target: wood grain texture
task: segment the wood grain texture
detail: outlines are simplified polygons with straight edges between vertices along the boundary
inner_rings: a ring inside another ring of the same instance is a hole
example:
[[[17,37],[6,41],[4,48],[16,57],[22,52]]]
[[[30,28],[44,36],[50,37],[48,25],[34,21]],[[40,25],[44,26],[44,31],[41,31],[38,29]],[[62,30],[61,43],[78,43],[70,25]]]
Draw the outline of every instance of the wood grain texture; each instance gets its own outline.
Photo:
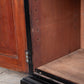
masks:
[[[51,62],[47,64],[40,67],[38,68],[40,69],[47,72],[60,77],[64,78],[77,83],[78,84],[84,84],[84,48],[83,50],[81,49],[79,50],[78,50],[74,52],[72,52],[72,53],[61,58],[57,60]]]
[[[80,0],[49,0],[30,0],[30,8],[31,22],[32,32],[31,30],[32,35],[33,51],[33,60],[34,68],[37,68],[39,66],[49,62],[53,60],[63,56],[71,52],[80,48]]]
[[[0,15],[0,66],[15,70],[19,71],[23,71],[26,72],[28,67],[27,66],[25,59],[26,42],[26,32],[25,21],[24,6],[24,0],[0,0],[0,12],[1,10]]]
[[[16,49],[17,51],[16,46],[17,48],[16,43],[16,38],[14,25],[13,18],[12,5],[10,1],[11,0],[6,1],[8,0],[3,0],[5,1],[0,1],[0,12],[1,10],[0,15],[0,54],[6,54],[4,55],[8,54],[6,55],[12,55],[13,57],[13,54],[16,58],[18,56],[15,56],[17,53]],[[10,45],[11,43],[11,47]]]

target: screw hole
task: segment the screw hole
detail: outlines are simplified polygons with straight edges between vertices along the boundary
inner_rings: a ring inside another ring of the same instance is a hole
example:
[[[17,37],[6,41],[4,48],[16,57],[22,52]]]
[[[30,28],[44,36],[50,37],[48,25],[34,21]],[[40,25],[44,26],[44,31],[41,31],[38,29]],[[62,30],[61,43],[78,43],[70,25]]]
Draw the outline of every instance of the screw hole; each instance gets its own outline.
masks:
[[[37,27],[37,32],[39,32],[39,29]]]
[[[35,13],[36,12],[39,10],[35,9]]]
[[[37,42],[38,41],[41,39],[37,38]]]
[[[42,74],[40,71],[39,74]]]

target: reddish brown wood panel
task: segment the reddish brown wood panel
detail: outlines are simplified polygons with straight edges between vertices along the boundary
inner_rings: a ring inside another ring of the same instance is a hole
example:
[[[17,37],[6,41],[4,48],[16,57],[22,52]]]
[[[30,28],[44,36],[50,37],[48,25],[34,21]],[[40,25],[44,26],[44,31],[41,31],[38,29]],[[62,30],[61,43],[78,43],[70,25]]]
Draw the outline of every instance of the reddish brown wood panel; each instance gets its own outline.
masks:
[[[16,40],[15,34],[15,30],[13,22],[14,23],[13,21],[12,14],[11,10],[12,12],[10,1],[5,1],[7,0],[3,1],[0,1],[0,12],[1,10],[0,15],[0,51],[2,54],[6,53],[7,55],[7,52],[9,56],[9,54],[12,55],[16,55],[17,51],[16,53],[16,46],[15,42],[16,44],[15,38]],[[11,47],[10,45],[11,43]],[[6,7],[7,6],[9,7]]]
[[[24,71],[25,73],[28,67],[25,65],[27,65],[25,60],[25,56],[26,42],[26,32],[25,21],[24,6],[24,0],[0,0],[0,66],[8,68],[19,71]]]
[[[37,68],[39,66],[49,62],[55,59],[65,55],[71,52],[80,48],[80,0],[30,0],[30,9],[31,21],[32,23],[31,28],[33,47],[33,60],[34,68]]]

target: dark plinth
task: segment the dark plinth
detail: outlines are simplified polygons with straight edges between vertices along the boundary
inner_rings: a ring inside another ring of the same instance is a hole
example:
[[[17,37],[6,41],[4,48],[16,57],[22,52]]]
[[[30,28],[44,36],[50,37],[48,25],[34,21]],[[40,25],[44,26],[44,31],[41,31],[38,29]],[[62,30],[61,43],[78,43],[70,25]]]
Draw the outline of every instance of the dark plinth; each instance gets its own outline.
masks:
[[[70,81],[57,77],[53,75],[53,77],[51,74],[47,74],[47,76],[40,75],[36,74],[32,74],[32,75],[27,76],[29,77],[24,78],[21,80],[21,84],[77,84],[75,83],[74,83]],[[46,75],[46,74],[45,73],[45,75]],[[49,77],[50,76],[52,77]]]
[[[21,81],[21,84],[43,84],[38,81],[33,78],[35,77],[29,76],[25,78],[24,77]]]
[[[21,82],[21,84],[58,84],[60,83],[54,82],[54,81],[43,77],[35,74],[32,75],[22,79]]]

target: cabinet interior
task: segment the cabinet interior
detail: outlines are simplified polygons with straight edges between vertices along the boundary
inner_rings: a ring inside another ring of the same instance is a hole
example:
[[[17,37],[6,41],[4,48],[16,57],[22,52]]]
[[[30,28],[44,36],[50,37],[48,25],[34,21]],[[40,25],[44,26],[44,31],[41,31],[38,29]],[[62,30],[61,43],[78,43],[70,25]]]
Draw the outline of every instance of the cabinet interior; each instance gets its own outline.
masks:
[[[40,38],[40,49],[41,57],[40,55],[41,64],[42,66],[37,67],[38,69],[51,73],[51,74],[59,76],[72,81],[81,83],[81,84],[83,83],[84,75],[84,66],[83,68],[84,62],[84,28],[84,0],[50,0],[41,0],[40,7],[41,12],[40,23],[41,34]]]

